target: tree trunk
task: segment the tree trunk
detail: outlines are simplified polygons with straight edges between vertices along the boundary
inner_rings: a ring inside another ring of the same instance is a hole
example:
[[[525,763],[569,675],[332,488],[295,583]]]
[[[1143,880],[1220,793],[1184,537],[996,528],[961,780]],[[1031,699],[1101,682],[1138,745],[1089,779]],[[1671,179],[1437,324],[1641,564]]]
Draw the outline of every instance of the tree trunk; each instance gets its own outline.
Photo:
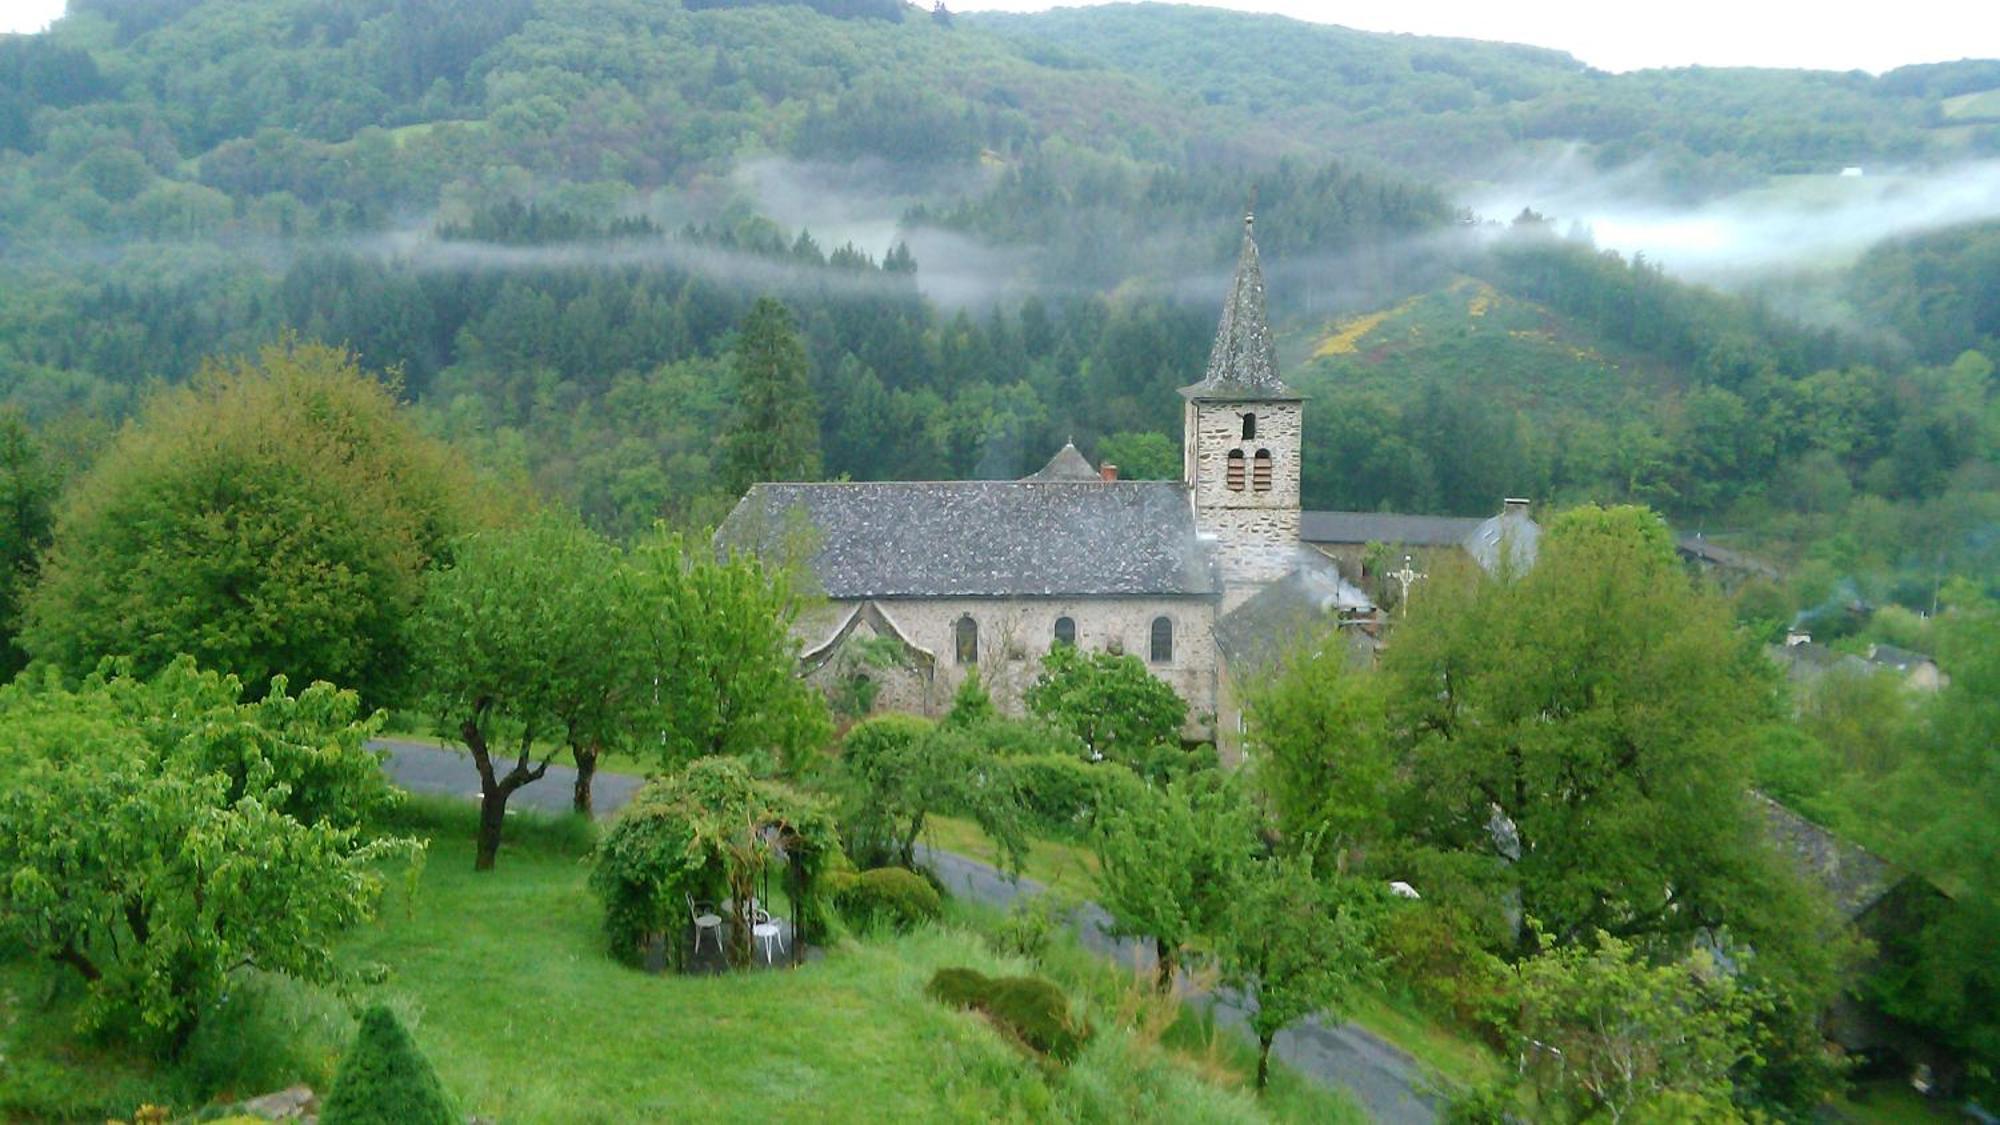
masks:
[[[482,786],[479,827],[474,871],[486,871],[494,868],[501,840],[506,802],[512,791],[501,786]]]
[[[52,959],[75,968],[86,981],[94,983],[101,979],[102,973],[88,957],[78,950],[73,941],[51,955]]]
[[[1156,952],[1156,988],[1162,994],[1171,994],[1174,990],[1177,965],[1177,951],[1172,945],[1163,939],[1155,938]]]
[[[595,745],[588,746],[574,745],[572,749],[577,772],[573,797],[573,812],[588,819],[594,815],[592,786],[600,755],[600,749]]]
[[[1260,1051],[1259,1055],[1257,1077],[1257,1088],[1261,1093],[1267,1086],[1269,1069],[1268,1062],[1274,1034],[1259,1035],[1259,1041]]]

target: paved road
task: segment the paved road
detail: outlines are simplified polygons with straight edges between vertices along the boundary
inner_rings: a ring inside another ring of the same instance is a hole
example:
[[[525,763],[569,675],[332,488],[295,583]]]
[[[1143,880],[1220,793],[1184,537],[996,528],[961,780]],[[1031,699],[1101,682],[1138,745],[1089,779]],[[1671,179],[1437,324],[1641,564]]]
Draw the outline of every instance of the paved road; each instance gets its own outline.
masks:
[[[1343,1087],[1361,1103],[1373,1120],[1390,1125],[1429,1125],[1437,1119],[1437,1106],[1429,1095],[1419,1066],[1406,1054],[1354,1024],[1329,1024],[1315,1018],[1294,1025],[1276,1038],[1273,1053],[1296,1070],[1326,1084]],[[385,768],[397,784],[412,791],[478,798],[477,773],[468,755],[423,744],[385,738],[374,745],[389,752]],[[920,857],[955,894],[1003,909],[1018,897],[1042,893],[1042,885],[1031,879],[1012,880],[995,868],[953,853],[920,847]],[[1070,919],[1084,945],[1129,967],[1152,967],[1154,954],[1148,944],[1110,936],[1111,919],[1096,903],[1084,903]],[[570,808],[575,777],[574,767],[551,764],[546,777],[515,792],[509,806],[561,813]],[[628,801],[641,782],[631,776],[599,773],[595,782],[595,805],[599,818],[612,815]],[[1210,1005],[1221,1025],[1245,1029],[1247,1001],[1230,990],[1193,995],[1193,1002]]]

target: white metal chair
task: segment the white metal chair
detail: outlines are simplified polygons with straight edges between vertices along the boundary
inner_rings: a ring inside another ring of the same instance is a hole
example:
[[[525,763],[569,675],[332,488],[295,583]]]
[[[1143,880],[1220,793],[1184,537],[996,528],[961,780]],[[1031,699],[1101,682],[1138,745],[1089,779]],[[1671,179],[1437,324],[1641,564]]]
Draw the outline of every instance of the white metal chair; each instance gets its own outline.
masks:
[[[702,934],[713,933],[716,950],[721,953],[720,935],[721,917],[716,911],[714,904],[704,901],[693,900],[691,895],[683,895],[687,900],[691,918],[696,929],[694,948],[698,954]]]
[[[784,949],[784,940],[781,925],[767,910],[756,908],[751,912],[752,928],[752,936],[763,943],[767,964],[774,964],[773,947]]]

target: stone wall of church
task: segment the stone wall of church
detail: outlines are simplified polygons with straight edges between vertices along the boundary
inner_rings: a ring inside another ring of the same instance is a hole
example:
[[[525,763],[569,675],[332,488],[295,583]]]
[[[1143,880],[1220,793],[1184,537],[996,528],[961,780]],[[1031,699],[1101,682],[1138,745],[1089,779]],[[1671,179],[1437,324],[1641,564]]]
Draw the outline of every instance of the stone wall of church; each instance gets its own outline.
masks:
[[[1022,695],[1040,672],[1040,661],[1054,643],[1056,619],[1066,616],[1075,621],[1077,645],[1088,650],[1110,650],[1133,654],[1188,702],[1190,713],[1189,737],[1210,738],[1219,659],[1212,636],[1216,603],[1205,597],[1176,598],[878,599],[876,604],[907,639],[936,657],[935,674],[920,684],[906,673],[884,673],[880,679],[885,691],[877,707],[935,715],[944,713],[971,666],[957,660],[957,622],[969,615],[978,627],[977,668],[996,704],[1008,714],[1023,713]],[[1164,615],[1174,624],[1172,660],[1156,664],[1150,660],[1153,622]]]

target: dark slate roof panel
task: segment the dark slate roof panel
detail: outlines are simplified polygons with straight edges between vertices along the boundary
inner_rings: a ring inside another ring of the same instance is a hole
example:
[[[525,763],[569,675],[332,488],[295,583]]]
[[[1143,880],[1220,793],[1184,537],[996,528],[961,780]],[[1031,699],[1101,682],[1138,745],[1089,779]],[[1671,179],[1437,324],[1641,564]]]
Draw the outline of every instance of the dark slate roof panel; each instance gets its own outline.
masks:
[[[1207,549],[1197,537],[1187,493],[1175,482],[972,482],[894,482],[754,485],[717,532],[717,544],[777,555],[795,541],[811,551],[810,565],[828,597],[1079,596],[1208,595],[1218,589]]]
[[[1845,917],[1858,918],[1890,891],[1902,877],[1890,864],[1764,795],[1753,791],[1752,798],[1764,815],[1766,831],[1772,842],[1809,878],[1825,888]]]
[[[1311,543],[1336,544],[1362,544],[1373,542],[1411,546],[1459,546],[1484,522],[1475,517],[1420,516],[1365,512],[1306,511],[1301,513],[1301,540]]]

